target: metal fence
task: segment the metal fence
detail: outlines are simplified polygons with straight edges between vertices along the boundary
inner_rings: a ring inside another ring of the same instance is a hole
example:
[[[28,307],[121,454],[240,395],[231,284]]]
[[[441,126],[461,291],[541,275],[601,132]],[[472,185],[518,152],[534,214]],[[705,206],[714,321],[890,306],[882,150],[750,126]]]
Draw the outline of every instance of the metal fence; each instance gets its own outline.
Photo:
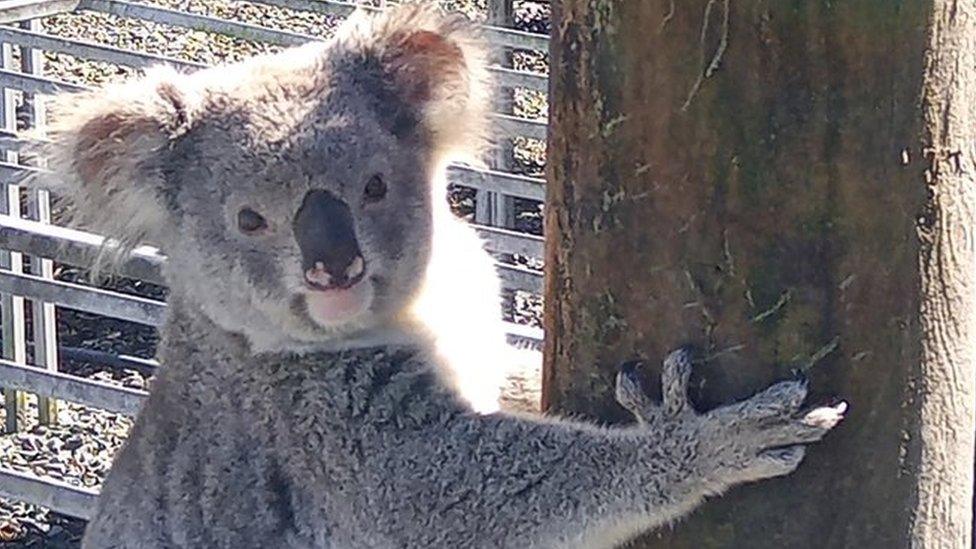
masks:
[[[55,319],[60,307],[157,327],[164,320],[165,302],[59,280],[54,275],[54,264],[84,265],[104,247],[102,236],[51,224],[50,198],[46,191],[27,192],[15,184],[28,172],[42,168],[22,162],[19,152],[33,140],[18,132],[18,105],[21,127],[43,126],[44,114],[39,95],[80,89],[84,87],[45,76],[42,52],[51,52],[138,69],[164,63],[190,71],[204,64],[43,32],[43,18],[66,13],[96,12],[282,46],[296,45],[324,38],[124,0],[6,0],[0,3],[0,188],[0,300],[2,351],[0,378],[6,412],[5,432],[18,430],[17,417],[25,392],[38,395],[38,418],[41,423],[56,421],[57,398],[130,416],[137,412],[146,392],[58,372],[58,356],[151,373],[158,365],[155,361],[89,349],[59,346]],[[541,273],[511,260],[518,257],[542,258],[542,238],[514,230],[514,199],[541,201],[544,194],[542,179],[512,173],[512,140],[517,137],[545,140],[546,121],[519,117],[512,113],[514,89],[547,90],[547,76],[511,68],[513,50],[546,51],[548,37],[504,27],[512,23],[511,0],[489,0],[489,25],[483,29],[492,47],[492,72],[498,87],[494,125],[498,148],[489,170],[454,164],[448,169],[451,183],[476,190],[475,227],[499,259],[498,265],[505,290],[540,294]],[[87,518],[97,493],[91,489],[0,467],[0,496],[49,507],[65,514]],[[166,258],[156,249],[140,246],[121,263],[120,275],[156,284],[165,284],[159,270]],[[358,7],[353,3],[323,0],[250,0],[255,4],[344,17]],[[541,330],[507,322],[510,341],[537,346],[541,341]]]

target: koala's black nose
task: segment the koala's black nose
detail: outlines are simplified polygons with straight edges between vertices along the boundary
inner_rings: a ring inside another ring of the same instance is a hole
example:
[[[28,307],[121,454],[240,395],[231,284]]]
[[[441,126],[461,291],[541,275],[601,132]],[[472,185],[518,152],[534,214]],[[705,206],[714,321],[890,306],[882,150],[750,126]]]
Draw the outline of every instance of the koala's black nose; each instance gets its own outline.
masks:
[[[351,286],[360,280],[365,272],[365,265],[356,236],[352,213],[347,204],[330,193],[322,190],[314,190],[307,194],[293,221],[293,231],[302,255],[302,265],[306,281],[316,289],[343,288]]]

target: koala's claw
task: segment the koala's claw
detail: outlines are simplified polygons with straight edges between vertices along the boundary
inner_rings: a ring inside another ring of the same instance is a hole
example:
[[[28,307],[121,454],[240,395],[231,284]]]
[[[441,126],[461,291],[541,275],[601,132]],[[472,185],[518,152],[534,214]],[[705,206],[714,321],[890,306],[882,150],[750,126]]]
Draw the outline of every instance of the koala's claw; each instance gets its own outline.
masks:
[[[837,425],[843,418],[848,408],[847,402],[841,401],[833,406],[827,406],[814,409],[806,414],[803,419],[803,423],[815,427],[826,429],[830,429]]]
[[[617,376],[615,396],[618,403],[634,415],[639,422],[646,423],[650,421],[654,405],[642,388],[638,370],[643,364],[639,361],[629,361],[622,364]]]
[[[663,405],[665,413],[670,416],[676,416],[690,409],[690,404],[688,398],[688,386],[692,368],[692,352],[684,347],[673,352],[665,359],[662,374],[662,385]]]
[[[662,372],[662,386],[663,404],[660,408],[668,418],[677,416],[691,409],[687,396],[688,384],[692,370],[692,352],[687,349],[679,349],[671,353],[664,361]],[[648,423],[659,409],[642,388],[638,370],[643,365],[641,361],[633,360],[622,364],[616,380],[616,399],[618,403],[633,414],[639,422]]]

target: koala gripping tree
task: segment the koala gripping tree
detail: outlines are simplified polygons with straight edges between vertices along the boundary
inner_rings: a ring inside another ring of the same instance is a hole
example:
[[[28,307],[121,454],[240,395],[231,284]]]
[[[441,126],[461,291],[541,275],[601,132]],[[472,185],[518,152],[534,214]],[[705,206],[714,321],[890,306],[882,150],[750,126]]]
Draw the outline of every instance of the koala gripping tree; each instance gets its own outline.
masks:
[[[785,2],[713,0],[616,2],[608,0],[565,0],[558,4],[551,50],[552,83],[547,232],[547,341],[544,376],[544,407],[614,420],[624,416],[612,399],[615,364],[634,356],[646,358],[650,369],[674,345],[691,341],[704,349],[696,398],[702,409],[743,396],[773,380],[804,374],[816,397],[842,396],[852,404],[848,419],[792,476],[746,487],[706,505],[690,519],[638,542],[639,547],[970,547],[971,539],[976,383],[974,367],[976,264],[973,248],[976,197],[976,0]]]

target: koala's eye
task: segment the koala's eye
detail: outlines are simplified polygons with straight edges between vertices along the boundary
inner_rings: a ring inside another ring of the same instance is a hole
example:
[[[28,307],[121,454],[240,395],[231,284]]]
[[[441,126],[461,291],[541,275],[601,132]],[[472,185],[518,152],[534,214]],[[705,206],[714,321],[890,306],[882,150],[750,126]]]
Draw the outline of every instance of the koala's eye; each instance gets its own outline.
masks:
[[[376,202],[383,199],[386,195],[387,191],[387,187],[382,178],[378,175],[374,175],[368,181],[364,189],[364,197],[367,202]]]
[[[265,218],[261,215],[252,209],[245,207],[238,212],[237,220],[239,229],[246,234],[254,234],[264,229],[268,226]]]

